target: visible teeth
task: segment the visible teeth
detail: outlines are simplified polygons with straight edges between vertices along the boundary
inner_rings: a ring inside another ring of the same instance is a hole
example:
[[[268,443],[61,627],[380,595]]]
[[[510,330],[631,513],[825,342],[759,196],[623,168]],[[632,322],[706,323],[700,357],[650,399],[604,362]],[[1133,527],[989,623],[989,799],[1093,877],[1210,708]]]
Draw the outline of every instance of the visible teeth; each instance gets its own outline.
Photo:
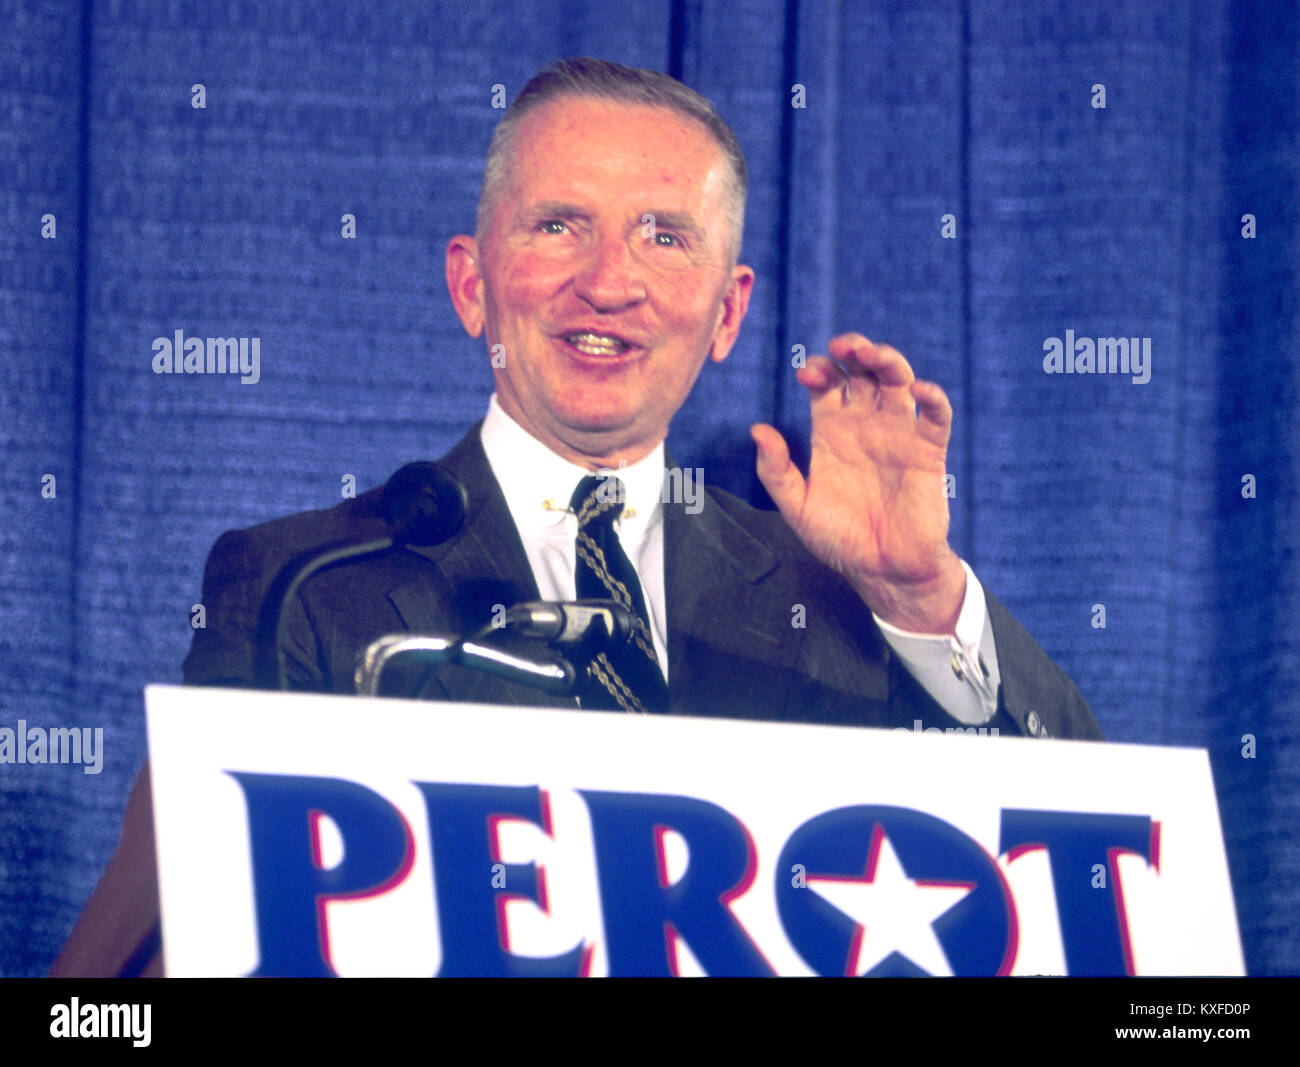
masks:
[[[618,339],[590,333],[571,334],[565,339],[572,345],[585,353],[595,355],[616,355],[627,349],[628,345]]]

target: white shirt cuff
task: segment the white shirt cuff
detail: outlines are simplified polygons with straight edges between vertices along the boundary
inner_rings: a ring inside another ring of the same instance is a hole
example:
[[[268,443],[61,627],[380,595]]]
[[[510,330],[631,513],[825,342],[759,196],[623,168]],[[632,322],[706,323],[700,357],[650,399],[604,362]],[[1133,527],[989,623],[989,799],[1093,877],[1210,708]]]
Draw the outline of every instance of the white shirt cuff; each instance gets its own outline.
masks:
[[[890,646],[909,672],[947,713],[965,725],[982,725],[996,715],[1000,676],[994,639],[982,586],[963,559],[967,581],[963,603],[953,635],[916,634],[895,627],[873,614],[876,623]]]

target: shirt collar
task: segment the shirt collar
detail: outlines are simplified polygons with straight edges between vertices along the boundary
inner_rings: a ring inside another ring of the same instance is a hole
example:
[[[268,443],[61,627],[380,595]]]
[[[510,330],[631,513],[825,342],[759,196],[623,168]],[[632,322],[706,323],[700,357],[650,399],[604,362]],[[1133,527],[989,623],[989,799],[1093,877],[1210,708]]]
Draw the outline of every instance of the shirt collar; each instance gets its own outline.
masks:
[[[481,441],[489,463],[519,528],[539,533],[564,522],[571,497],[581,478],[598,471],[567,461],[531,435],[503,410],[493,393],[481,430]],[[621,537],[642,535],[661,519],[664,470],[664,445],[661,441],[648,455],[634,463],[614,469],[602,468],[599,473],[613,474],[623,482],[626,493],[624,513],[615,524]]]

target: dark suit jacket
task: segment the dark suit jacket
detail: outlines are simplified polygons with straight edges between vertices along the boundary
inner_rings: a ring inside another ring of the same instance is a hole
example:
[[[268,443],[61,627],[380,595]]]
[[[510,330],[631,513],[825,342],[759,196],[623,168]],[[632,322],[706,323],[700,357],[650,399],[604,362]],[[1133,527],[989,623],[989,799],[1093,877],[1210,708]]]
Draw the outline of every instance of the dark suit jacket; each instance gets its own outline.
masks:
[[[670,713],[869,726],[955,725],[898,663],[860,599],[840,578],[810,555],[777,513],[757,510],[721,490],[709,489],[699,496],[704,507],[691,515],[681,501],[664,505]],[[524,549],[481,445],[477,425],[441,462],[466,484],[470,501],[465,527],[457,537],[440,546],[406,548],[380,557],[339,565],[309,578],[288,608],[289,683],[296,688],[351,693],[356,652],[384,633],[410,630],[467,633],[488,623],[495,605],[539,598]],[[220,537],[208,560],[203,591],[207,626],[197,631],[183,670],[187,684],[253,685],[257,612],[266,588],[286,561],[311,546],[384,534],[378,489],[329,509],[295,515]],[[997,600],[985,592],[1002,675],[999,721],[1004,729],[1039,736],[1100,738],[1102,734],[1079,692]],[[573,701],[453,665],[438,669],[428,695],[458,701],[573,707]]]
[[[682,502],[665,505],[665,553],[671,713],[870,726],[956,725],[899,665],[862,602],[840,579],[810,555],[776,513],[759,511],[718,490],[707,490],[698,514],[689,514]],[[455,539],[434,548],[411,548],[324,571],[307,580],[290,606],[287,644],[294,687],[351,693],[356,652],[381,634],[405,630],[468,633],[488,621],[494,605],[538,598],[520,539],[481,447],[477,426],[443,461],[468,487],[470,502],[465,528]],[[312,546],[381,536],[385,531],[376,490],[326,510],[299,514],[221,536],[209,557],[204,580],[206,627],[197,631],[183,670],[188,684],[250,686],[256,678],[256,627],[263,594],[286,561]],[[118,850],[51,973],[63,977],[159,974],[157,906],[148,779],[143,773],[130,799]],[[1037,736],[1101,738],[1100,730],[1079,692],[997,600],[985,591],[1001,669],[998,728]],[[570,700],[451,665],[437,671],[431,695],[459,701],[573,706]],[[803,627],[794,626],[796,605],[803,605]]]

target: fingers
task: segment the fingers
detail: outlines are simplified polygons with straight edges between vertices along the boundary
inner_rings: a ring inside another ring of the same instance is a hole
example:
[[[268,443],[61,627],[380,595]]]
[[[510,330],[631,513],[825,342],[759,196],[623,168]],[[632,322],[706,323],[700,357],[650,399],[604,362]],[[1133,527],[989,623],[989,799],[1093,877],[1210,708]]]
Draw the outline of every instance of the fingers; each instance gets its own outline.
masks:
[[[831,356],[811,356],[796,377],[810,392],[814,415],[853,406],[864,412],[870,407],[906,412],[917,419],[917,431],[924,439],[944,447],[950,438],[953,419],[952,406],[942,388],[935,383],[917,379],[908,361],[892,346],[875,344],[859,333],[844,333],[832,339],[828,347]]]
[[[918,406],[918,432],[928,440],[938,445],[946,445],[950,435],[953,421],[953,410],[950,402],[942,388],[933,382],[915,380],[910,387],[910,392]]]
[[[889,345],[876,345],[860,333],[844,333],[830,340],[828,348],[830,355],[844,364],[851,374],[871,375],[885,388],[908,386],[916,378],[905,357]]]
[[[788,447],[782,435],[772,426],[765,424],[757,424],[751,427],[751,435],[757,446],[756,471],[761,482],[780,512],[788,521],[799,514],[806,489],[804,479],[797,467],[790,459]]]
[[[841,388],[846,380],[846,373],[842,364],[825,356],[809,356],[805,366],[797,372],[797,380],[816,395],[828,390]]]
[[[832,339],[828,347],[831,357],[812,356],[796,377],[811,393],[814,406],[821,400],[826,404],[834,404],[830,390],[837,390],[841,401],[846,404],[855,398],[862,400],[868,399],[877,407],[889,407],[915,414],[915,404],[907,389],[916,378],[908,362],[896,349],[886,345],[876,345],[859,333],[844,333]]]

